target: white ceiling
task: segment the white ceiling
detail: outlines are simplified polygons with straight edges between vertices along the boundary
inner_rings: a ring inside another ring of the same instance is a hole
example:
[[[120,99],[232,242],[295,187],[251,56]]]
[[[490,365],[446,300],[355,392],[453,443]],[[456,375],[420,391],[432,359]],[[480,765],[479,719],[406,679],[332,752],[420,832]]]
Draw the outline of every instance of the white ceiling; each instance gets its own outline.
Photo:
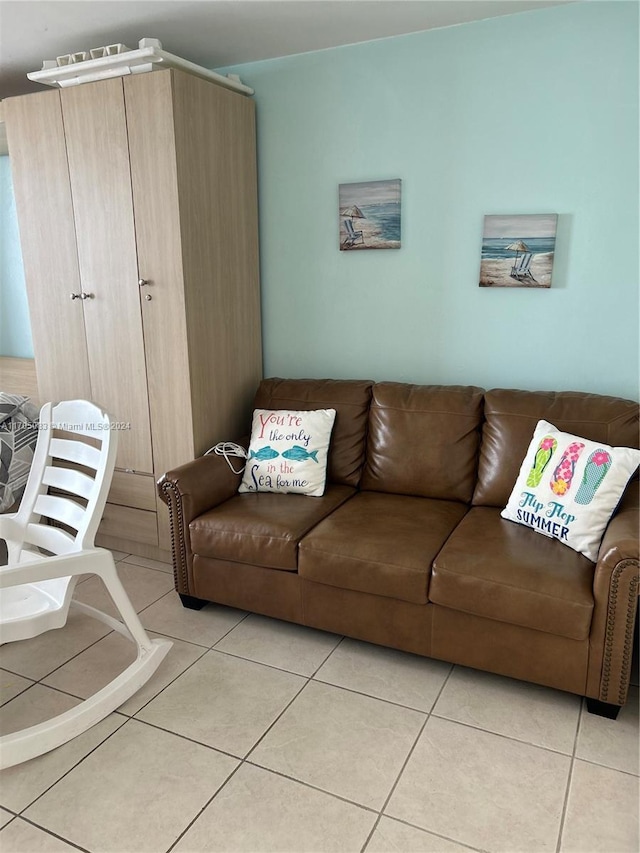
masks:
[[[122,43],[135,49],[141,37],[159,38],[165,50],[210,69],[452,25],[560,4],[571,0],[0,0],[0,98],[39,90],[43,87],[26,79],[26,72],[40,70],[44,59],[114,43]]]

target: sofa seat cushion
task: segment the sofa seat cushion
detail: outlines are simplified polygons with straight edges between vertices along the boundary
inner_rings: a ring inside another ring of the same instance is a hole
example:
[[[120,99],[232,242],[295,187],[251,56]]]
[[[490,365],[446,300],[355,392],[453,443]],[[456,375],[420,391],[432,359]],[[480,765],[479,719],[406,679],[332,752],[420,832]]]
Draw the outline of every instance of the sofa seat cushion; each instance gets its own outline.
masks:
[[[329,484],[321,498],[294,494],[260,493],[238,494],[196,518],[189,524],[192,552],[198,556],[291,571],[297,570],[298,546],[301,538],[325,517],[353,495],[356,491],[348,486]]]
[[[429,596],[430,602],[456,610],[577,640],[588,638],[592,618],[594,565],[587,558],[555,540],[501,518],[499,508],[473,507],[453,533],[434,561]]]
[[[300,542],[299,575],[305,579],[340,588],[375,594],[420,604],[426,604],[431,562],[467,510],[466,506],[456,502],[374,492],[361,492],[326,518]]]

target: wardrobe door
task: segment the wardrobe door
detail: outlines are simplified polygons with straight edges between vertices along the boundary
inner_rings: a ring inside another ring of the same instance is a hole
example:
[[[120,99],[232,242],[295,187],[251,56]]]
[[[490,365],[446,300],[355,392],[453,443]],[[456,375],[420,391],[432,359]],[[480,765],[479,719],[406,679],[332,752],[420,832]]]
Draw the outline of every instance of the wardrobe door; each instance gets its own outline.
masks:
[[[169,469],[194,458],[191,391],[188,362],[188,335],[185,318],[181,231],[175,155],[171,71],[158,71],[147,74],[132,75],[124,80],[139,271],[144,284],[140,287],[153,444],[154,475],[158,478]]]
[[[192,400],[194,445],[196,454],[204,453],[214,442],[237,439],[247,427],[255,391],[262,376],[262,360],[258,247],[255,105],[253,99],[185,73],[173,71],[174,122],[181,223],[183,270]]]
[[[116,420],[131,425],[119,432],[118,466],[144,473],[153,473],[145,358],[142,329],[127,134],[122,81],[115,79],[61,90],[61,95],[77,240],[79,265],[83,291],[88,297],[83,302],[93,399],[108,410]]]
[[[12,173],[18,218],[40,399],[41,402],[92,397],[86,347],[82,300],[69,298],[81,292],[71,194],[59,91],[53,91],[6,99],[4,103]]]

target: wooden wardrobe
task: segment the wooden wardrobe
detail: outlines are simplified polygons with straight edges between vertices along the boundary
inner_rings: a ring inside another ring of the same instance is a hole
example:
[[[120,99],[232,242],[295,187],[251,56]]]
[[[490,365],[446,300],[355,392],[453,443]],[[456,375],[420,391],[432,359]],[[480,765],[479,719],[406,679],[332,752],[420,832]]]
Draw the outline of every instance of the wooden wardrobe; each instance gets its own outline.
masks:
[[[178,70],[163,70],[6,99],[4,106],[30,313],[40,401],[87,398],[101,405],[120,422],[117,470],[97,542],[105,546],[151,557],[167,555],[170,547],[167,510],[156,496],[155,481],[166,471],[201,454],[216,442],[236,438],[248,421],[253,394],[261,375],[261,349],[254,102],[251,98]]]

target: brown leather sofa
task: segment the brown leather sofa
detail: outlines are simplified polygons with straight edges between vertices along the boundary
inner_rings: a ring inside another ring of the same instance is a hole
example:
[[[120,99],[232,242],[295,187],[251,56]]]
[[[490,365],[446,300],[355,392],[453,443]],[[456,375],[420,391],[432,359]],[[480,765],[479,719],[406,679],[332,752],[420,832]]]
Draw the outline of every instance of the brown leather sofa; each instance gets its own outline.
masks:
[[[628,400],[575,392],[532,392],[456,386],[420,386],[389,382],[265,379],[254,400],[255,408],[304,410],[333,407],[337,412],[330,448],[326,491],[323,497],[265,493],[236,494],[239,480],[221,456],[206,455],[164,475],[157,486],[170,511],[175,584],[185,606],[198,608],[211,601],[439,659],[542,684],[588,697],[589,710],[613,717],[627,698],[638,595],[639,565],[637,480],[630,485],[605,533],[596,564],[565,545],[500,517],[513,487],[537,421],[543,419],[566,431],[615,446],[638,446],[638,405]]]

